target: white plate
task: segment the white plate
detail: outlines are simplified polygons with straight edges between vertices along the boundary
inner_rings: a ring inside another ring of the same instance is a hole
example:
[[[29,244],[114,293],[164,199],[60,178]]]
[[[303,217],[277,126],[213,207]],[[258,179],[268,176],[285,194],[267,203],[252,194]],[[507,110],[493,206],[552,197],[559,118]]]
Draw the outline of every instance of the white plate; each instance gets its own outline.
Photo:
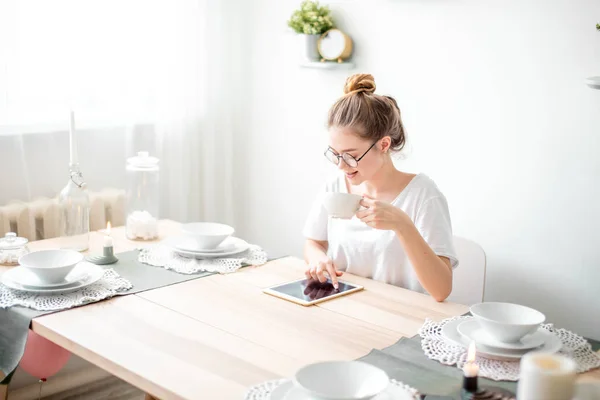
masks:
[[[27,281],[23,282],[23,276],[27,276],[20,273],[19,267],[9,270],[2,275],[2,283],[9,288],[20,291],[42,294],[52,294],[73,292],[96,282],[101,279],[104,273],[104,269],[97,265],[87,262],[83,262],[78,264],[75,268],[82,272],[71,277],[71,272],[66,278],[72,279],[80,277],[80,280],[74,280],[70,283],[61,287],[38,287],[29,285]]]
[[[196,240],[192,238],[184,236],[175,238],[173,242],[174,244],[173,246],[179,250],[188,252],[203,253],[223,253],[232,251],[236,249],[236,245],[240,245],[239,244],[240,239],[234,237],[230,237],[224,240],[220,245],[213,249],[203,249],[199,248]]]
[[[272,400],[311,400],[310,397],[297,388],[295,388],[292,381],[288,380],[275,388],[271,393],[269,398]],[[373,398],[373,400],[413,400],[414,398],[411,393],[397,385],[390,383],[387,389],[382,393]]]
[[[479,344],[498,349],[517,350],[528,350],[536,348],[544,344],[545,340],[543,332],[547,332],[541,328],[537,331],[520,339],[520,341],[515,343],[506,343],[498,341],[482,328],[477,320],[467,320],[459,324],[457,329],[460,334],[469,340]]]
[[[186,251],[179,249],[174,245],[178,243],[177,240],[172,240],[168,239],[163,242],[166,245],[172,248],[175,253],[182,255],[186,257],[203,258],[217,258],[235,255],[241,253],[249,249],[249,244],[241,239],[231,237],[235,242],[235,248],[229,251],[216,253],[212,252]]]
[[[86,266],[87,262],[81,262],[74,267],[72,271],[68,274],[62,282],[54,283],[46,283],[41,281],[36,275],[26,268],[22,267],[17,267],[11,270],[10,271],[8,279],[21,285],[33,289],[39,289],[62,288],[72,286],[82,280],[87,279],[89,272],[88,268]]]
[[[504,361],[516,361],[531,350],[514,350],[496,349],[483,345],[477,345],[477,355],[486,358]],[[442,329],[442,335],[446,341],[454,345],[466,348],[470,345],[470,341],[459,334],[457,328],[465,320],[463,319],[447,322]],[[562,342],[557,336],[547,331],[542,331],[545,337],[544,344],[533,351],[541,351],[549,353],[557,353],[562,347]]]

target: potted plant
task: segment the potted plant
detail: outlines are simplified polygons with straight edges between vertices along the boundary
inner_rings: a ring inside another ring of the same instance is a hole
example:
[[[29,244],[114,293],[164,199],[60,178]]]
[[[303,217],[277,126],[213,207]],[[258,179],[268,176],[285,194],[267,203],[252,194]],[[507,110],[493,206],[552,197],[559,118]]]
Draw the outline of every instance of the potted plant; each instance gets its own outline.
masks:
[[[302,2],[299,9],[294,11],[288,23],[289,27],[302,36],[304,44],[305,55],[308,60],[314,61],[318,61],[320,58],[317,45],[318,40],[321,35],[334,26],[332,18],[330,14],[330,9],[326,6],[320,6],[318,1],[311,1],[307,0]]]

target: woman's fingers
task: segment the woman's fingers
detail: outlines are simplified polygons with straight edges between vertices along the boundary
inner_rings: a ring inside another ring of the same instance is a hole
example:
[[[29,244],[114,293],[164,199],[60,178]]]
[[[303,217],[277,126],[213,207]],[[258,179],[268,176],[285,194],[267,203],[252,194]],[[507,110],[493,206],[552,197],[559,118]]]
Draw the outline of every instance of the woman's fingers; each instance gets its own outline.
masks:
[[[318,266],[314,265],[308,270],[308,277],[309,279],[318,280],[317,271],[316,272],[317,267]]]
[[[307,279],[317,281],[323,283],[327,282],[327,278],[329,277],[335,289],[338,289],[339,286],[338,277],[343,275],[343,271],[338,271],[332,261],[328,260],[329,261],[321,261],[314,265],[312,265],[305,271],[305,275]]]
[[[313,267],[309,266],[308,267],[305,271],[305,275],[307,279],[311,279],[311,268]]]
[[[364,218],[371,214],[372,214],[372,210],[371,210],[367,208],[367,209],[357,211],[355,215],[356,215],[356,217],[362,220]]]
[[[363,197],[360,202],[360,205],[364,207],[371,208],[376,205],[376,200],[373,199],[367,196],[363,195]]]
[[[326,268],[326,263],[320,262],[316,269],[316,272],[317,278],[319,281],[319,282],[323,283],[327,281],[327,278],[325,274]]]
[[[337,276],[338,276],[335,268],[332,262],[328,262],[326,266],[326,270],[328,274],[335,289],[338,289],[339,286]]]

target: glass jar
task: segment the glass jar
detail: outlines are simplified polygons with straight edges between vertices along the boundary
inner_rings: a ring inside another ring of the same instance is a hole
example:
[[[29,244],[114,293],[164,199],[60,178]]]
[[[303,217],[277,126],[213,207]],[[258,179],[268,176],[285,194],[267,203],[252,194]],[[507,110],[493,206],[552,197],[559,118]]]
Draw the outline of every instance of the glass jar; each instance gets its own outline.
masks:
[[[7,232],[4,238],[0,238],[0,265],[18,265],[18,261],[21,256],[30,253],[29,249],[27,245],[28,239],[20,237],[17,237],[16,233],[12,232]]]
[[[79,165],[75,163],[70,163],[70,178],[67,184],[61,191],[58,196],[58,203],[60,211],[60,226],[61,248],[79,251],[86,251],[89,247],[90,217],[90,200],[83,177],[79,169]]]
[[[126,232],[127,238],[134,240],[150,240],[158,237],[157,226],[158,221],[160,188],[159,187],[159,159],[155,157],[151,157],[147,151],[139,151],[135,157],[128,158],[126,167],[127,177],[126,202]]]

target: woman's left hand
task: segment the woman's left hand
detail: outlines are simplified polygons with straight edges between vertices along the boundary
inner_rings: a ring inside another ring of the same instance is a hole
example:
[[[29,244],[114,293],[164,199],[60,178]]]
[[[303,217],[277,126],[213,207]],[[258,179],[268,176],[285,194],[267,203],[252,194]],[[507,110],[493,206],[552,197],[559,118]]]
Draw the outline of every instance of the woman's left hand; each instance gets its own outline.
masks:
[[[387,230],[401,231],[403,226],[408,222],[410,222],[410,219],[406,213],[399,208],[392,205],[392,204],[376,200],[367,195],[364,194],[360,204],[367,209],[357,211],[356,215],[360,220],[369,226],[376,229]]]

